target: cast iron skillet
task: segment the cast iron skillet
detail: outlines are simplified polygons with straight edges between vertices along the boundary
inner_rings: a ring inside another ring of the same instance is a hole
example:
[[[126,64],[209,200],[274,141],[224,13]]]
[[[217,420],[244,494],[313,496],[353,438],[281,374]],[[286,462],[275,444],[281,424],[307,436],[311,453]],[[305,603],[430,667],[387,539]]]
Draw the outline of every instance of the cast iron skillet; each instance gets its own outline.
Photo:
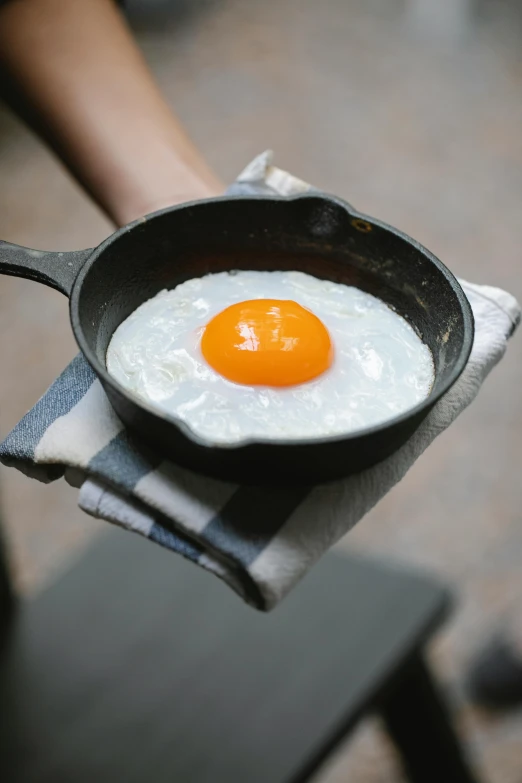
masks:
[[[0,273],[29,278],[50,286],[69,296],[71,324],[79,347],[100,380],[115,411],[136,437],[175,462],[204,474],[236,482],[260,484],[325,482],[358,472],[388,457],[409,438],[436,402],[455,382],[465,367],[472,345],[474,329],[472,311],[460,285],[442,263],[416,242],[393,228],[359,213],[337,198],[310,193],[290,198],[272,196],[228,197],[190,203],[159,211],[118,230],[95,249],[63,253],[36,251],[1,242],[0,247]],[[182,421],[157,412],[125,391],[106,372],[105,357],[110,338],[119,324],[145,300],[192,277],[231,269],[264,270],[299,270],[317,277],[353,285],[381,298],[409,321],[434,354],[435,382],[430,397],[413,409],[381,425],[348,435],[296,441],[247,440],[228,446],[214,445],[193,434]]]

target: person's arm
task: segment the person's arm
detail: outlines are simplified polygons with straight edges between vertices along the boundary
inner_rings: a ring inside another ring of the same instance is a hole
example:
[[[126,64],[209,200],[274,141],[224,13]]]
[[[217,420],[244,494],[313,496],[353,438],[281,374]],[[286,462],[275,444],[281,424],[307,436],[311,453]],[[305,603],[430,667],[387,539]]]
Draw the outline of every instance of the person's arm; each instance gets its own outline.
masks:
[[[117,224],[122,225],[146,213],[174,203],[216,195],[222,187],[185,133],[161,95],[113,0],[9,0],[0,10],[0,80],[5,98],[50,144],[90,194]]]

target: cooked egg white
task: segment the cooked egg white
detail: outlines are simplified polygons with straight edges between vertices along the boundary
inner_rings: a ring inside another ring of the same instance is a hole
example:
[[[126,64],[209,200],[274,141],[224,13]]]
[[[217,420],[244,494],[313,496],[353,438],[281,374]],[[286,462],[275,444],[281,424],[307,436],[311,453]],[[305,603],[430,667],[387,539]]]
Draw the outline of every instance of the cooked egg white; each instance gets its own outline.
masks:
[[[406,321],[380,300],[356,288],[315,278],[300,272],[237,271],[212,274],[187,281],[172,290],[164,291],[143,304],[122,323],[114,333],[107,352],[107,370],[122,386],[138,398],[186,422],[192,431],[210,443],[232,444],[250,438],[285,439],[305,439],[350,433],[381,423],[410,409],[428,396],[434,379],[433,359],[429,350]],[[290,386],[249,386],[231,382],[214,370],[203,357],[200,344],[205,325],[230,305],[254,299],[291,300],[310,310],[328,330],[334,350],[334,359],[328,369],[313,380]]]

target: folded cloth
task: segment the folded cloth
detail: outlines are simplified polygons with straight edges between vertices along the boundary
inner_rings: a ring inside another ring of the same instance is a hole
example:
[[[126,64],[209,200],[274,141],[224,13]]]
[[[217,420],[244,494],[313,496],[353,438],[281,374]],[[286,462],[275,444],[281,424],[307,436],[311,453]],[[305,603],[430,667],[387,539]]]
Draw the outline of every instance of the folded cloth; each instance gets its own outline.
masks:
[[[470,359],[460,379],[436,405],[410,440],[387,460],[362,473],[331,484],[313,487],[262,489],[236,485],[202,477],[181,468],[136,445],[112,409],[97,378],[82,356],[78,355],[0,446],[0,461],[46,482],[63,475],[74,486],[80,487],[79,506],[89,514],[120,525],[186,557],[222,578],[248,602],[265,611],[275,606],[328,548],[349,531],[402,477],[431,442],[472,402],[489,372],[503,356],[507,341],[519,322],[520,309],[514,297],[502,290],[463,282],[463,288],[471,304],[476,322],[475,340]],[[308,190],[309,185],[272,166],[269,152],[256,158],[228,191],[235,194],[272,193],[287,195]]]

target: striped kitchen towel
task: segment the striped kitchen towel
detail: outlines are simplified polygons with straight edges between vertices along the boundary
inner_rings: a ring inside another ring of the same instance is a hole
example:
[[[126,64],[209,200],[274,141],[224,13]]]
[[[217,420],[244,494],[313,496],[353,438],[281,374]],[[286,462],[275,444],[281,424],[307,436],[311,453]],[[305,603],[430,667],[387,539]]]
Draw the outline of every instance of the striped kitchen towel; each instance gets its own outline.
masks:
[[[403,476],[428,445],[472,402],[486,376],[504,354],[507,342],[519,322],[520,308],[512,296],[498,289],[462,283],[476,318],[475,342],[467,367],[458,382],[437,404],[412,438],[392,457],[365,472],[328,485],[313,487],[259,489],[203,478],[163,460],[155,454],[135,444],[114,413],[96,377],[83,358],[78,355],[0,446],[0,460],[43,482],[63,476],[79,489],[79,506],[89,514],[120,525],[186,557],[222,578],[248,602],[265,611],[275,606],[327,549],[349,531]],[[229,190],[234,193],[276,192],[285,195],[307,190],[309,185],[272,166],[267,152],[252,162]]]

